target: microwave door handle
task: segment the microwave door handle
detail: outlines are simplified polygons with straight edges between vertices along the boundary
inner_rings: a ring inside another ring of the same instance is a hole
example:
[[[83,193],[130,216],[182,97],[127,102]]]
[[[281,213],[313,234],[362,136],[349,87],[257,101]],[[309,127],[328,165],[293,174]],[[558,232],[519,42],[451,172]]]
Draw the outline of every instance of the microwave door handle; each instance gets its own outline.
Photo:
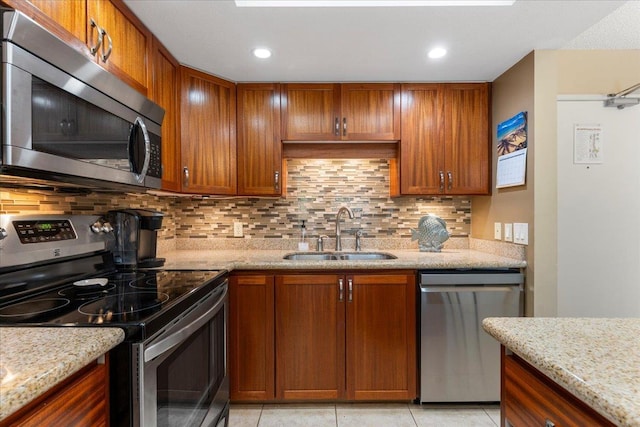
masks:
[[[144,350],[144,363],[148,362],[178,345],[184,341],[196,331],[210,320],[221,308],[225,302],[228,291],[228,286],[224,284],[224,290],[222,294],[218,299],[211,309],[206,312],[195,320],[179,330],[158,342],[151,345]]]
[[[150,160],[150,140],[146,126],[142,118],[137,117],[130,131],[128,151],[130,164],[138,182],[142,183],[148,171]],[[139,143],[144,143],[144,158],[141,170],[136,162],[137,160],[134,155],[134,151]],[[141,130],[143,137],[143,142],[139,141],[137,137],[139,128]]]

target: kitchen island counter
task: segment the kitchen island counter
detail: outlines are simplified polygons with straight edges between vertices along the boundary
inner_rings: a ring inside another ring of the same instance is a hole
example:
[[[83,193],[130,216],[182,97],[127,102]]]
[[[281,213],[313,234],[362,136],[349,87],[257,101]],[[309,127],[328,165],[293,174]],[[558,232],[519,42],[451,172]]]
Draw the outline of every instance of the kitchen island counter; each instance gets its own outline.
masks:
[[[236,270],[281,270],[302,269],[307,270],[320,269],[353,270],[394,269],[426,269],[471,268],[526,268],[526,261],[469,249],[446,249],[438,253],[422,252],[416,250],[374,250],[374,252],[382,252],[394,255],[397,259],[383,260],[335,260],[323,261],[289,260],[282,259],[285,255],[297,251],[287,250],[174,250],[161,254],[168,260],[162,268],[169,269],[207,269],[216,270],[225,269],[229,271]]]
[[[549,318],[488,318],[483,321],[483,328],[506,347],[570,393],[616,425],[623,426],[640,426],[640,341],[640,319]]]
[[[0,420],[5,418],[110,350],[124,340],[124,331],[118,328],[30,327],[0,327]]]

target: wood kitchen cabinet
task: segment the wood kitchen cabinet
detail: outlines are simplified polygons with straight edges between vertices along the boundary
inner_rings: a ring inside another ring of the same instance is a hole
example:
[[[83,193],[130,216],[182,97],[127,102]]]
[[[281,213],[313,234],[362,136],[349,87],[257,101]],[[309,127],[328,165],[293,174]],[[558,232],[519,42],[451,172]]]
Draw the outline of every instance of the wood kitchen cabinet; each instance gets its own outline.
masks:
[[[275,399],[275,383],[274,296],[274,276],[261,274],[232,274],[230,281],[230,300],[229,333],[230,337],[229,356],[230,396],[233,401],[262,401]]]
[[[238,155],[238,195],[253,196],[278,196],[282,195],[283,165],[282,150],[280,134],[280,85],[275,83],[257,83],[253,84],[237,84],[237,109],[238,131],[237,149]]]
[[[162,107],[165,111],[162,127],[162,190],[180,192],[182,173],[181,169],[180,142],[180,107],[179,103],[180,91],[180,66],[178,62],[158,40],[154,38],[152,49],[152,68],[148,85],[151,89],[150,95],[153,101]]]
[[[501,427],[540,426],[574,427],[589,426],[613,426],[615,425],[533,367],[515,355],[506,355],[502,346],[501,407]]]
[[[8,0],[6,3],[31,17],[87,56],[95,58],[96,62],[145,95],[148,91],[148,71],[150,67],[151,38],[152,34],[121,0],[78,0],[70,1],[48,0]],[[99,38],[103,42],[98,46]]]
[[[0,427],[16,426],[27,427],[83,425],[81,426],[108,426],[109,397],[108,362],[102,363],[93,362],[21,409],[0,422]]]
[[[237,190],[236,161],[236,89],[233,83],[187,67],[181,67],[181,156],[183,171],[181,191],[187,193],[235,195]]]
[[[400,137],[400,85],[391,83],[316,84],[310,83],[290,83],[282,85],[282,140],[301,141],[397,141]]]
[[[400,195],[477,195],[490,193],[490,158],[489,101],[490,85],[477,83],[463,84],[447,84],[418,83],[402,85],[402,105],[400,158]]]
[[[412,400],[417,396],[416,381],[416,343],[415,272],[396,272],[380,274],[289,274],[276,276],[275,300],[276,310],[276,398],[286,400]]]
[[[302,275],[280,275],[276,277],[276,319],[275,323],[276,353],[276,398],[283,400],[335,400],[345,398],[345,302],[346,294],[344,277],[336,274],[328,274]],[[341,294],[339,289],[340,280],[344,286]]]

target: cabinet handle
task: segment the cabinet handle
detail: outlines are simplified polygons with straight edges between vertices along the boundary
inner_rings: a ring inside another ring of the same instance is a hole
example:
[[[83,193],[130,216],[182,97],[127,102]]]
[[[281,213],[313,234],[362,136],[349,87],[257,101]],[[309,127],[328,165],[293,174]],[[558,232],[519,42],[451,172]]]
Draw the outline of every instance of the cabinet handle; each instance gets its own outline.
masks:
[[[274,174],[274,183],[275,191],[280,191],[279,175],[279,171],[275,171]]]
[[[343,279],[339,279],[338,281],[339,289],[339,302],[342,302],[344,298],[344,286]]]
[[[105,29],[101,29],[103,36],[106,36],[108,42],[108,46],[105,54],[104,44],[102,47],[102,51],[101,58],[103,62],[107,62],[107,61],[110,56],[112,52],[113,44],[112,39]]]
[[[93,33],[93,28],[97,28],[98,38],[96,45],[92,46],[90,46],[90,51],[93,56],[97,53],[101,46],[103,41],[103,32],[102,28],[100,28],[94,20],[95,19],[91,18],[90,21],[92,31]]]
[[[188,187],[189,187],[190,176],[188,167],[183,167],[183,184],[185,188]]]
[[[551,420],[547,419],[545,421],[545,427],[555,427],[555,422],[554,424]]]
[[[345,116],[343,119],[343,136],[347,136],[347,119]]]
[[[440,185],[439,189],[442,193],[444,190],[444,184],[445,186],[444,177],[444,173],[443,171],[439,171],[440,183]]]
[[[348,279],[348,301],[351,302],[353,301],[353,281],[352,279]]]
[[[453,176],[451,171],[448,171],[447,174],[448,180],[448,184],[447,189],[450,190],[452,189],[453,181]]]
[[[339,118],[337,117],[335,117],[335,127],[334,132],[335,136],[340,136],[340,125]]]

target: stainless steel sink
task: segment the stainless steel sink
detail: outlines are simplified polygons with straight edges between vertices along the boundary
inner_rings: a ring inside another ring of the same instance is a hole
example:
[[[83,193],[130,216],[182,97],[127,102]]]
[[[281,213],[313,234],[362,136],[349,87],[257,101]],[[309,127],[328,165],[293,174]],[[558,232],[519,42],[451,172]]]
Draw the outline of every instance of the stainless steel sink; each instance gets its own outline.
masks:
[[[345,260],[383,260],[396,259],[397,257],[391,254],[379,252],[351,252],[347,253],[342,253],[338,254],[340,259]]]
[[[379,252],[335,252],[331,253],[321,252],[298,252],[285,255],[282,259],[289,260],[319,261],[332,260],[367,260],[365,261],[374,260],[383,260],[396,259],[397,257],[391,254]]]
[[[316,253],[302,252],[300,253],[293,253],[285,255],[282,259],[289,260],[296,260],[313,261],[315,260],[319,261],[326,260],[337,260],[333,253]]]

